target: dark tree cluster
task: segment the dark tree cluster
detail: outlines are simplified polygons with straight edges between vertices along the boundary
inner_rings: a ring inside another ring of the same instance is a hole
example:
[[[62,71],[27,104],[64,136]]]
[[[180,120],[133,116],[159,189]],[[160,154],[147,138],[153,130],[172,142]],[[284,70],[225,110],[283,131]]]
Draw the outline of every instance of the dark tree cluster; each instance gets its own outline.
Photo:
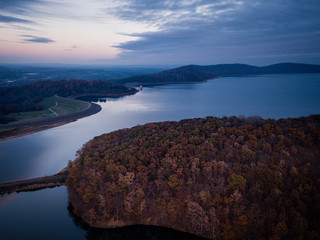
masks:
[[[170,122],[153,123],[113,132],[96,137],[87,143],[78,152],[78,157],[71,165],[67,182],[69,197],[76,213],[92,226],[99,227],[112,227],[139,224],[164,226],[214,239],[320,239],[320,114],[305,118],[292,118],[276,120],[264,120],[260,118],[219,118],[211,117]]]
[[[105,81],[97,81],[75,80],[62,80],[58,81],[40,81],[17,87],[0,87],[0,114],[4,114],[34,110],[40,109],[38,103],[45,98],[57,95],[63,97],[67,97],[71,96],[75,97],[85,95],[95,95],[99,94],[102,96],[113,96],[125,94],[135,93],[135,89],[130,89],[122,85]]]

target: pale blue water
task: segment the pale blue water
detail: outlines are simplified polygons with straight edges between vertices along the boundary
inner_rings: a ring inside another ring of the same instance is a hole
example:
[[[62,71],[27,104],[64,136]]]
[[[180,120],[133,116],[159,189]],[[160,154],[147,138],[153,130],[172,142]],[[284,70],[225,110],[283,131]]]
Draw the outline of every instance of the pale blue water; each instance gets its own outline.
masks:
[[[149,122],[211,116],[247,116],[258,115],[265,118],[277,118],[306,116],[320,113],[320,74],[292,74],[290,75],[274,75],[247,77],[230,77],[214,79],[204,83],[188,84],[174,84],[149,88],[145,88],[137,94],[117,99],[111,99],[105,103],[101,103],[102,111],[97,114],[66,125],[16,139],[0,142],[0,182],[54,174],[67,165],[68,160],[73,160],[75,152],[87,141],[97,135],[123,128],[126,128]],[[85,239],[85,231],[75,225],[68,215],[67,206],[67,195],[65,187],[11,195],[11,199],[0,198],[0,229],[1,239],[21,239],[21,236],[29,236],[33,239],[43,239],[44,233],[47,238],[58,239]],[[1,201],[6,203],[1,205]]]

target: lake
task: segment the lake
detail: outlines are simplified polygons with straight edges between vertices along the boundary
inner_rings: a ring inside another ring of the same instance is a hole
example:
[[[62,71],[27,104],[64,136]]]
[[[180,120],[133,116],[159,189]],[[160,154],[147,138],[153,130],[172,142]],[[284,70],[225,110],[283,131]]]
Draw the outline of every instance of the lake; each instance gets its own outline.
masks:
[[[214,79],[203,83],[181,84],[174,84],[152,87],[144,87],[142,91],[134,95],[113,99],[109,99],[105,102],[99,103],[102,107],[102,111],[96,114],[66,125],[8,141],[0,142],[0,182],[55,174],[67,165],[68,161],[74,159],[75,152],[87,141],[95,136],[123,128],[128,128],[143,123],[170,120],[175,121],[186,118],[213,116],[260,116],[264,118],[278,118],[306,116],[320,113],[320,74],[286,74],[284,75],[270,75],[243,77],[226,77]],[[158,239],[177,239],[181,233],[169,230],[139,227],[105,231],[88,228],[81,223],[67,210],[68,204],[66,187],[60,187],[33,192],[7,195],[0,197],[0,225],[1,239],[19,239],[27,237],[34,239],[66,239],[89,239],[96,234],[109,239],[118,239],[125,236],[149,236]],[[187,235],[192,239],[196,237]]]

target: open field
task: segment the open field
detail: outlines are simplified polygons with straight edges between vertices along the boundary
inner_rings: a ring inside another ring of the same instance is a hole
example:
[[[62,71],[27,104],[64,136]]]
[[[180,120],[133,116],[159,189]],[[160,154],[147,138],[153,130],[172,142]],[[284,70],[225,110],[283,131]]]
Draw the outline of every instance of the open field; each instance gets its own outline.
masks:
[[[61,116],[78,112],[85,110],[88,106],[88,103],[81,101],[54,96],[45,99],[38,103],[42,109],[38,111],[30,111],[12,114],[11,116],[18,120],[11,123],[19,123],[30,122]]]
[[[73,113],[78,112],[85,110],[88,106],[89,103],[84,102],[82,101],[64,98],[58,97],[54,97],[57,104],[56,106],[51,107],[51,110],[55,112],[59,116],[60,116]]]
[[[86,117],[95,114],[101,110],[101,106],[92,102],[89,106],[82,111],[72,113],[58,116],[59,117],[48,117],[41,120],[36,121],[32,121],[16,122],[8,125],[4,124],[0,124],[0,141],[2,141],[31,134],[51,128],[60,126],[69,123],[78,119]],[[82,102],[86,104],[88,103]]]

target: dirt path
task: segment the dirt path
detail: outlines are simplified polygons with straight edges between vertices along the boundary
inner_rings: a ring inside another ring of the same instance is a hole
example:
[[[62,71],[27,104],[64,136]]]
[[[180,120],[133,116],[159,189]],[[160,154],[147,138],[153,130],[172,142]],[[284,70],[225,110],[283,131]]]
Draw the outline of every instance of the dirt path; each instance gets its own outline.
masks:
[[[53,108],[51,107],[47,110],[51,111],[57,118],[59,116],[56,112],[51,109]],[[57,101],[55,104],[55,106],[52,106],[54,107],[58,105]]]

